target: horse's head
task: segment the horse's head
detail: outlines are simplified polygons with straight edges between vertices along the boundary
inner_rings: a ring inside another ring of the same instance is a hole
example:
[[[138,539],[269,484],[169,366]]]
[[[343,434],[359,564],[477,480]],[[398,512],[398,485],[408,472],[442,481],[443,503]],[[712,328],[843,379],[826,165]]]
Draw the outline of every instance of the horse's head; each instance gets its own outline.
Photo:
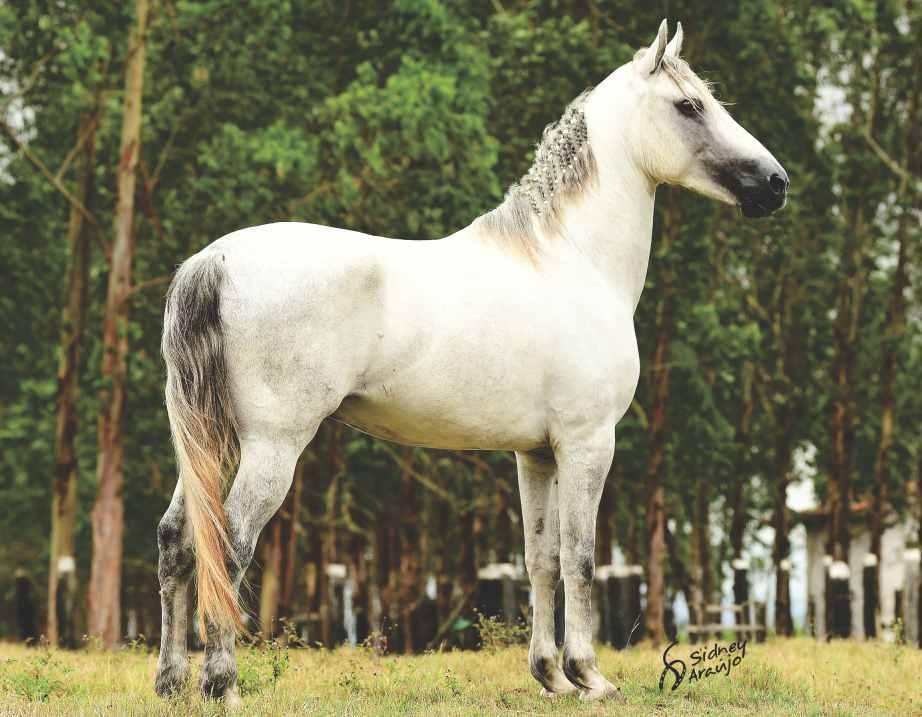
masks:
[[[700,79],[679,56],[683,35],[680,23],[672,40],[667,43],[667,24],[664,20],[651,46],[638,52],[632,61],[617,70],[593,91],[587,115],[596,157],[603,161],[607,149],[616,150],[614,143],[623,143],[621,148],[654,183],[677,184],[722,201],[738,205],[746,217],[765,217],[784,205],[788,184],[788,174],[769,151],[733,119],[721,103],[714,98],[706,82]],[[621,124],[619,134],[605,129]]]

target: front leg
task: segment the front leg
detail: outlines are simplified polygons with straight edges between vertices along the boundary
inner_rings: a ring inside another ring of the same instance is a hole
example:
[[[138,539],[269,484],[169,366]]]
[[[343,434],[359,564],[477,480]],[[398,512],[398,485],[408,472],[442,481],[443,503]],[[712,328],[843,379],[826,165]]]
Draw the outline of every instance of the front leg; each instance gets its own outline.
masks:
[[[557,468],[552,455],[548,452],[516,453],[525,540],[525,562],[533,593],[532,634],[529,651],[529,664],[532,675],[543,685],[542,694],[548,696],[572,693],[577,688],[567,680],[559,664],[554,634],[554,594],[560,576],[558,512],[557,507]]]
[[[611,465],[614,448],[614,427],[595,432],[588,438],[581,440],[561,441],[556,453],[559,474],[558,503],[561,537],[561,567],[565,590],[565,635],[563,653],[563,670],[569,680],[583,690],[581,699],[592,700],[610,698],[623,699],[618,691],[598,670],[592,642],[591,593],[594,575],[594,550],[597,512],[605,481]]]

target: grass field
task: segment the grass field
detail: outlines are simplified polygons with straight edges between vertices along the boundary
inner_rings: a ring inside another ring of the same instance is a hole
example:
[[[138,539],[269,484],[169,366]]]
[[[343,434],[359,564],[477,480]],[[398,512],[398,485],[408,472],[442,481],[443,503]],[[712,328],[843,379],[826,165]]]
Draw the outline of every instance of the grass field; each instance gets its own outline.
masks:
[[[548,700],[538,696],[538,686],[528,674],[525,648],[512,647],[490,652],[451,652],[413,657],[378,656],[370,650],[343,648],[334,651],[239,648],[243,715],[418,715],[429,717],[444,715],[714,715],[860,715],[922,715],[922,650],[913,647],[852,642],[819,644],[807,638],[747,645],[746,657],[726,675],[719,674],[689,683],[688,676],[676,691],[658,691],[662,653],[642,645],[621,653],[601,647],[598,660],[604,673],[621,688],[627,703],[583,704],[575,696]],[[222,704],[202,702],[193,689],[169,702],[158,699],[152,690],[157,653],[139,648],[113,652],[53,652],[0,643],[0,715],[49,715],[74,717],[86,715],[219,715],[225,713]],[[691,646],[681,645],[670,651],[670,658],[681,657],[691,668]]]

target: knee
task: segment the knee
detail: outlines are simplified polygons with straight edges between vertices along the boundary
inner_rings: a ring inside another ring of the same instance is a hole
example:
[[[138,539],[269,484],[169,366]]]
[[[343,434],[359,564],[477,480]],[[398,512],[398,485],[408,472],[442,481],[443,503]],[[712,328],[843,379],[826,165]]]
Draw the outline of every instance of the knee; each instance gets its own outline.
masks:
[[[560,566],[559,555],[543,554],[536,555],[530,554],[526,554],[525,565],[529,578],[533,581],[547,581],[555,584],[560,578]]]
[[[593,546],[581,546],[573,550],[565,551],[561,558],[562,575],[565,580],[576,581],[582,583],[591,584],[594,577],[594,550]]]

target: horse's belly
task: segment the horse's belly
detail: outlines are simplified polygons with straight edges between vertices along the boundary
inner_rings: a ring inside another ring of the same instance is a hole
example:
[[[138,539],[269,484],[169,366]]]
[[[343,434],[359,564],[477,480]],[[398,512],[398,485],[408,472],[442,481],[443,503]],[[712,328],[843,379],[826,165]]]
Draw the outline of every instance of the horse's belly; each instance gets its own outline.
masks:
[[[538,410],[525,399],[518,407],[492,396],[493,400],[471,400],[460,395],[440,397],[436,395],[415,398],[403,393],[396,387],[381,387],[379,396],[364,392],[347,396],[332,417],[376,437],[404,444],[455,450],[529,450],[546,444],[546,423]]]

